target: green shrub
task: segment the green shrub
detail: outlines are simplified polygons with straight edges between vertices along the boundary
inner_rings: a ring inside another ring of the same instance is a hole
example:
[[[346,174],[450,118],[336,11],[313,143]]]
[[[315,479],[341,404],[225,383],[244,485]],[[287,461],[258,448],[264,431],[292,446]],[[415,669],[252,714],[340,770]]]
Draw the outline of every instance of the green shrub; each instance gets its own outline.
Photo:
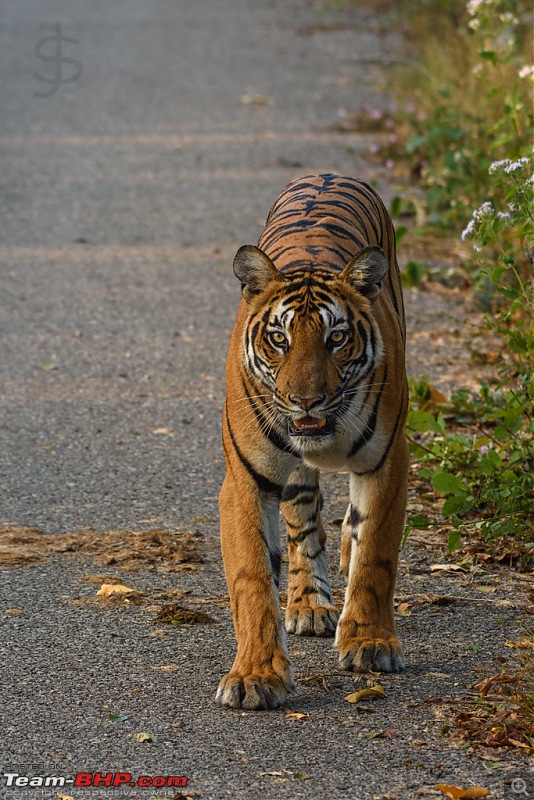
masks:
[[[388,142],[382,155],[390,161],[400,158],[407,161],[411,174],[425,191],[428,222],[445,228],[465,222],[469,207],[479,203],[491,186],[487,170],[492,162],[506,158],[514,159],[530,154],[533,128],[532,85],[533,80],[531,27],[532,23],[532,6],[527,0],[470,0],[466,5],[455,0],[445,3],[434,0],[418,3],[413,0],[399,0],[392,12],[404,20],[404,31],[412,57],[396,61],[388,74],[387,88],[397,104],[395,153]]]
[[[528,543],[533,539],[534,459],[534,286],[533,275],[534,237],[532,213],[533,188],[532,163],[528,158],[500,160],[489,167],[489,176],[493,183],[493,197],[472,212],[472,218],[463,233],[463,239],[472,238],[479,262],[479,273],[492,287],[492,302],[485,323],[487,329],[501,338],[502,356],[498,366],[499,382],[493,390],[483,385],[477,395],[463,390],[453,395],[446,419],[443,412],[436,415],[424,408],[430,392],[427,381],[412,382],[413,405],[408,422],[411,445],[421,465],[419,476],[428,480],[444,499],[440,513],[453,524],[448,546],[452,552],[461,542],[463,533],[476,530],[489,542],[509,535]],[[422,527],[425,521],[418,517],[415,526]]]

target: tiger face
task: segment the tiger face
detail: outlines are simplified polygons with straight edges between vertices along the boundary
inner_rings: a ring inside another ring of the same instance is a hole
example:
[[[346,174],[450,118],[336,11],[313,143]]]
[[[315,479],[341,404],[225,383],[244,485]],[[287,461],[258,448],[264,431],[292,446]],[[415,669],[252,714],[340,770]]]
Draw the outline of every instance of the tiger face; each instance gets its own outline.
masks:
[[[301,454],[317,452],[329,447],[346,432],[347,416],[359,405],[366,388],[366,381],[380,362],[383,352],[382,340],[378,326],[373,318],[372,305],[380,290],[380,283],[388,268],[386,257],[378,246],[363,248],[340,273],[327,268],[299,266],[280,272],[264,252],[255,247],[245,246],[238,251],[234,263],[234,271],[241,282],[248,309],[244,343],[245,362],[250,373],[271,395],[267,423],[286,436],[294,449]]]

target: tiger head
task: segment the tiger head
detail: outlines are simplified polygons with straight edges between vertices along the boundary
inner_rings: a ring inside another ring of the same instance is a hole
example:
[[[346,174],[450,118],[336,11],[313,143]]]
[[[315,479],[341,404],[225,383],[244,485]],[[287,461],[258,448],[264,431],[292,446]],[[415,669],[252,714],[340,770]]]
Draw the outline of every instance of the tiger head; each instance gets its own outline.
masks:
[[[272,423],[288,435],[293,446],[302,451],[318,450],[330,444],[336,431],[336,424],[350,407],[358,404],[369,378],[380,362],[383,351],[382,340],[372,307],[380,292],[381,283],[389,268],[385,254],[378,246],[364,247],[340,272],[331,268],[299,265],[280,271],[263,251],[253,246],[239,248],[234,261],[234,271],[241,283],[247,310],[244,340],[244,356],[247,372],[273,396],[267,405]]]

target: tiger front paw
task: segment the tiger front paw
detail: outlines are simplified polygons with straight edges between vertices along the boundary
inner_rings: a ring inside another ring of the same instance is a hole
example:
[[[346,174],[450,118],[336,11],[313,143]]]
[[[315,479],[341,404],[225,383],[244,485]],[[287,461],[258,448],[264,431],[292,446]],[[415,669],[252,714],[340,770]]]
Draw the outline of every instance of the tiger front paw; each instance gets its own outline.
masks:
[[[290,672],[285,676],[280,676],[273,671],[268,673],[243,675],[233,670],[221,680],[215,698],[217,704],[224,707],[247,710],[266,710],[275,709],[281,705],[294,690],[293,678]]]
[[[405,666],[403,654],[397,636],[379,629],[373,632],[368,630],[358,635],[344,638],[340,637],[336,643],[340,660],[340,666],[345,669],[357,672],[367,672],[371,671],[396,673],[404,670]]]
[[[339,616],[339,612],[335,606],[329,605],[310,607],[301,607],[294,604],[292,604],[287,607],[285,615],[285,628],[288,633],[304,636],[329,637],[334,636]]]

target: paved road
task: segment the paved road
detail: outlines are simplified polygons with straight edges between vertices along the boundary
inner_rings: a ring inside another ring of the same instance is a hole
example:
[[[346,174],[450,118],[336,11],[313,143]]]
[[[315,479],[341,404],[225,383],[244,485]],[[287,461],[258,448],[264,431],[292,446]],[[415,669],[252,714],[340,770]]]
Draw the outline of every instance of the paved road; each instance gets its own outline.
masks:
[[[216,498],[223,474],[219,439],[226,345],[240,295],[229,264],[237,246],[257,239],[271,201],[288,181],[303,173],[328,170],[384,180],[386,174],[364,162],[368,136],[334,132],[339,110],[381,104],[362,59],[389,53],[395,38],[378,34],[377,18],[359,9],[348,15],[304,0],[195,0],[3,0],[0,33],[1,98],[0,367],[0,522],[59,534],[69,531],[195,529],[206,559],[198,572],[173,575],[143,571],[124,580],[139,590],[182,588],[194,603],[226,594],[217,541]],[[90,560],[57,555],[40,564],[0,572],[0,609],[23,611],[2,615],[2,742],[4,771],[30,775],[122,771],[138,775],[187,775],[190,794],[203,800],[348,797],[352,799],[432,797],[436,782],[491,784],[498,798],[516,767],[489,776],[482,764],[441,738],[430,698],[460,691],[474,676],[479,657],[467,645],[482,643],[486,654],[498,653],[510,631],[497,623],[499,616],[512,624],[515,611],[499,608],[483,618],[468,602],[463,620],[456,606],[400,620],[411,670],[386,680],[387,700],[376,705],[376,713],[359,715],[343,698],[354,686],[351,677],[339,673],[328,641],[291,641],[299,685],[289,708],[312,716],[297,721],[281,713],[242,715],[213,706],[216,682],[231,664],[234,648],[228,606],[206,606],[218,624],[160,629],[145,610],[69,606],[70,599],[93,594],[96,587],[79,579],[105,570]],[[414,550],[403,560],[400,591],[437,591],[425,554]],[[69,786],[62,792],[77,799],[174,797],[170,789],[82,789]],[[0,778],[1,798],[56,798],[58,790],[9,786]],[[331,520],[342,512],[347,493],[343,483],[332,481]],[[469,593],[459,578],[450,577],[438,590]],[[66,62],[50,61],[58,42],[41,40],[61,35]],[[131,736],[141,730],[156,735],[156,743],[136,743]],[[80,77],[55,87],[51,81],[60,67],[63,79]],[[383,730],[395,730],[393,738],[369,738]],[[110,722],[109,713],[129,715],[123,722]]]

